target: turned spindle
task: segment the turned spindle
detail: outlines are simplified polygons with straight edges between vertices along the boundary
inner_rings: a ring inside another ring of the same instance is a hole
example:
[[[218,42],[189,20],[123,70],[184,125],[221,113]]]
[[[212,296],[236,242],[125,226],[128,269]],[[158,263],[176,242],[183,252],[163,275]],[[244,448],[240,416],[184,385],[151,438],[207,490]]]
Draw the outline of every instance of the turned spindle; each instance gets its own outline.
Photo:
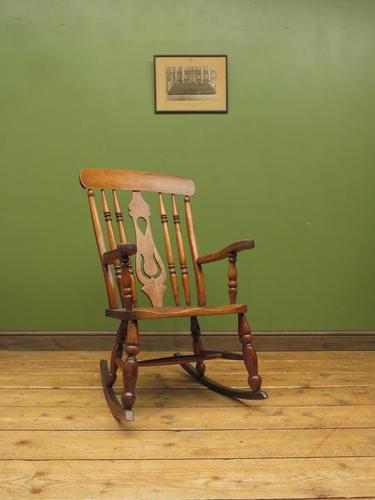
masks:
[[[237,297],[237,288],[238,284],[237,279],[237,271],[236,267],[237,253],[230,253],[228,257],[229,266],[228,273],[228,291],[230,304],[235,304]]]
[[[163,228],[163,233],[167,259],[169,275],[174,299],[176,305],[180,305],[178,286],[176,272],[171,243],[168,226],[168,219],[162,195],[163,194],[159,193],[159,202],[161,221]]]

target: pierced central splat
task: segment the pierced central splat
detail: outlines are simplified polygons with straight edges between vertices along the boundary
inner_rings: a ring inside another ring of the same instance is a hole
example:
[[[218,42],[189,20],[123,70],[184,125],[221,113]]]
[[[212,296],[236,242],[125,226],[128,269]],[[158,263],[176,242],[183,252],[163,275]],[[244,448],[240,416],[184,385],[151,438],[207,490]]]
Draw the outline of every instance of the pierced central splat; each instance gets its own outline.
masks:
[[[133,191],[132,199],[128,207],[130,216],[132,217],[136,235],[137,252],[136,259],[136,271],[138,279],[143,285],[142,290],[149,298],[153,306],[158,307],[163,307],[163,299],[166,289],[164,283],[166,279],[165,267],[156,247],[154,241],[149,220],[151,215],[149,206],[145,201],[139,191]],[[144,227],[144,222],[146,225],[145,230],[142,230],[141,223]]]

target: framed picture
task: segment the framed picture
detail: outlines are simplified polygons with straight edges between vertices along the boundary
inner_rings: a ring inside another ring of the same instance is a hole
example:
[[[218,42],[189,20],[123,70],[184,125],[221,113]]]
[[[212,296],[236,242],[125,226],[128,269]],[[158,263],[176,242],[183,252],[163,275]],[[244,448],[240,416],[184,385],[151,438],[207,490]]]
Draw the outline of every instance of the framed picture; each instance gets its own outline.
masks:
[[[227,55],[154,55],[155,94],[155,113],[227,113],[228,90],[227,79]]]

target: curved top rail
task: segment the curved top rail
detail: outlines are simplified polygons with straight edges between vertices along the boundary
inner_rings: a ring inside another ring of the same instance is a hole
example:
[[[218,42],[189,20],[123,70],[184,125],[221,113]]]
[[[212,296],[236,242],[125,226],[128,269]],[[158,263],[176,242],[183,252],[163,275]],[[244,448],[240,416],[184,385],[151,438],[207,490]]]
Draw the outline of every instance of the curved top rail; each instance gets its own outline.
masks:
[[[82,187],[88,189],[117,189],[133,191],[142,191],[157,192],[171,194],[177,194],[190,196],[195,193],[195,185],[193,181],[188,178],[150,172],[111,169],[93,168],[88,168],[80,170],[80,182]]]

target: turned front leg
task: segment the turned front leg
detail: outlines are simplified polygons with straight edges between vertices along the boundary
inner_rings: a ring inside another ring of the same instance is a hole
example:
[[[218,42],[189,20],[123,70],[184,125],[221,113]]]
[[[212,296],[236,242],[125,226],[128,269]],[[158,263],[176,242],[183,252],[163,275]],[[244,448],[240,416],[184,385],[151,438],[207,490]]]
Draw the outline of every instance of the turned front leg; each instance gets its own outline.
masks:
[[[203,354],[203,346],[201,338],[201,332],[199,323],[197,317],[193,316],[191,318],[191,333],[193,341],[193,351],[195,355]],[[203,376],[205,372],[205,362],[198,361],[196,364],[196,369],[199,375]]]
[[[123,346],[125,339],[127,328],[127,321],[121,321],[120,325],[117,332],[115,340],[115,345],[113,349],[111,354],[110,367],[108,382],[108,386],[112,387],[117,377],[117,372],[118,366],[116,361],[118,357],[121,359],[123,351]]]
[[[246,318],[245,314],[238,314],[238,332],[240,341],[242,345],[243,357],[244,363],[247,369],[249,375],[248,379],[248,383],[250,387],[253,391],[259,391],[261,387],[261,378],[258,374],[258,370],[257,355],[255,349],[252,344],[252,335],[250,327]]]
[[[123,367],[123,377],[124,389],[121,397],[127,420],[133,420],[133,415],[132,408],[136,399],[135,390],[138,372],[138,363],[136,357],[140,349],[140,341],[137,321],[130,321],[128,325],[127,335],[125,343],[125,351],[127,355]]]

